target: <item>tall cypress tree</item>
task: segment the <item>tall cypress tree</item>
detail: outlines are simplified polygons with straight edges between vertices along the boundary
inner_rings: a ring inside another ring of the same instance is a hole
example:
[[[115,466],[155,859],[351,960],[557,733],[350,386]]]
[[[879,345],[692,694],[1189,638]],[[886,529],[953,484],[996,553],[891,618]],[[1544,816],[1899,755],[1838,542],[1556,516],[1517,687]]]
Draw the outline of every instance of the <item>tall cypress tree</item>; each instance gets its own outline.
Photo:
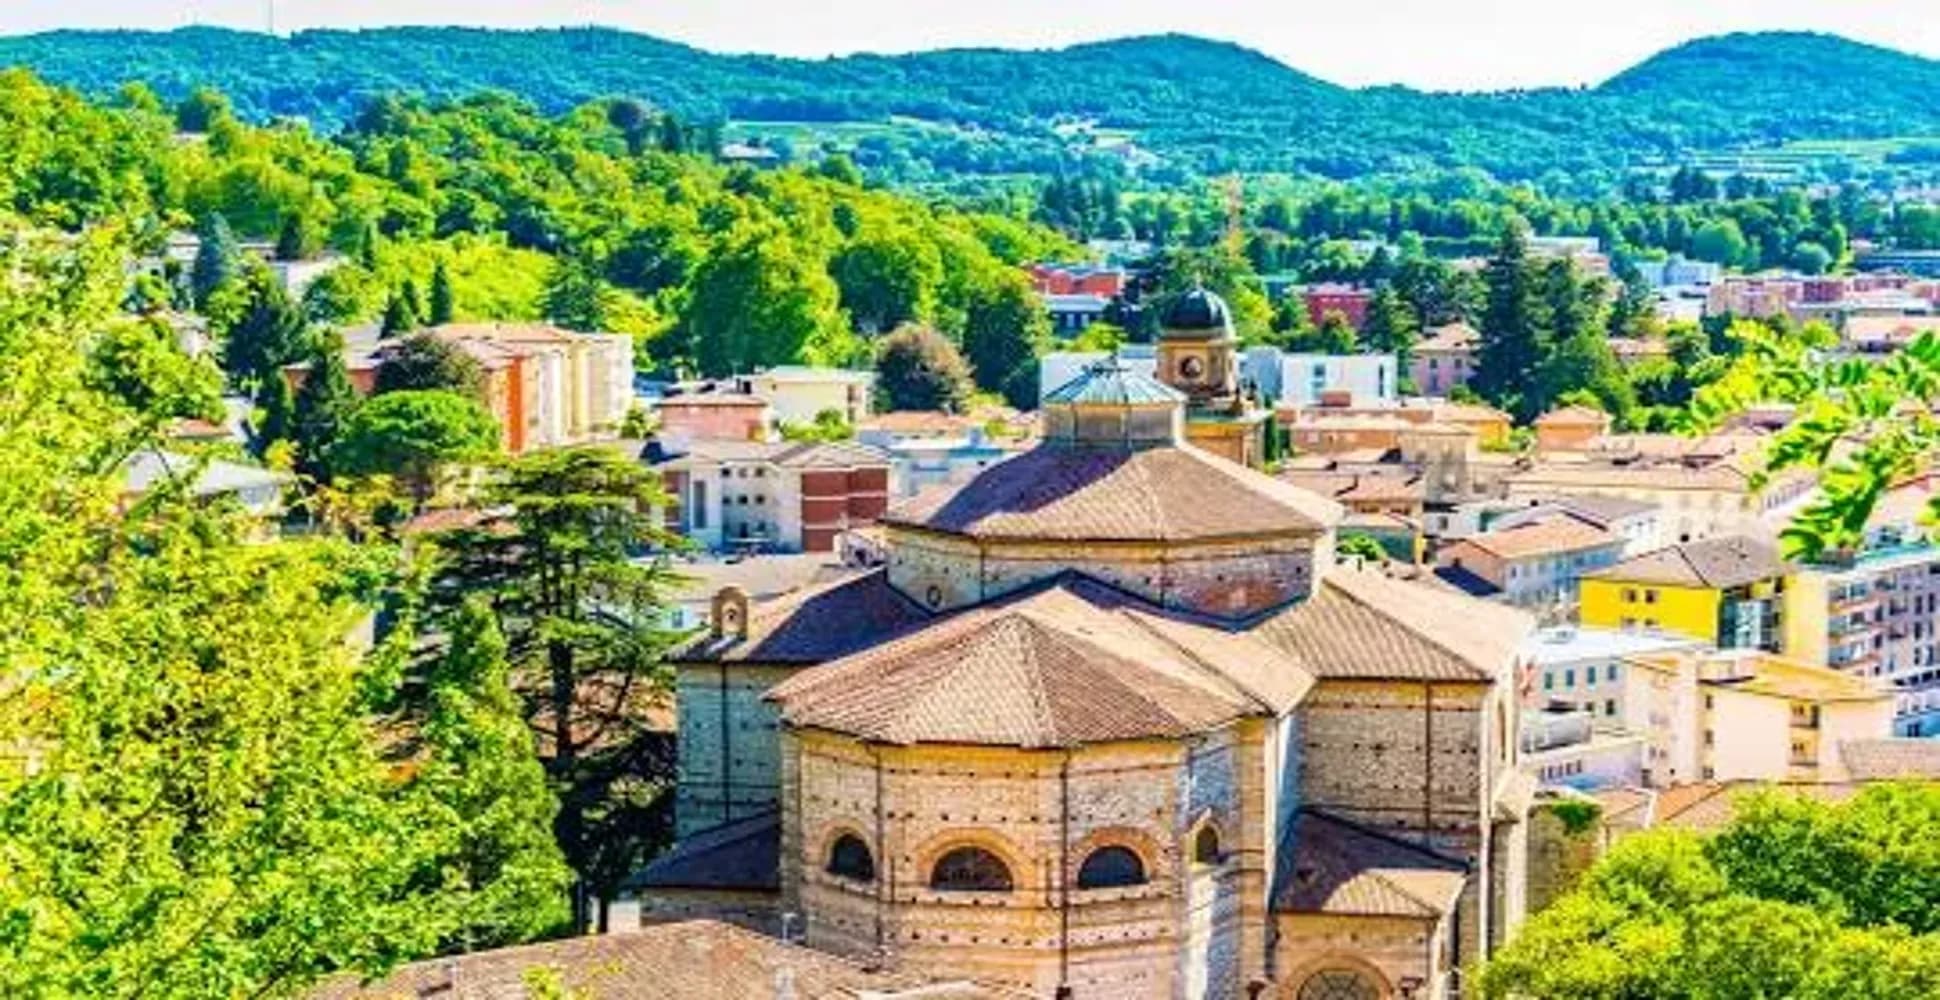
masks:
[[[277,278],[261,265],[253,267],[247,279],[250,296],[248,307],[239,320],[227,331],[223,351],[224,366],[235,385],[256,390],[278,372],[282,366],[298,359],[307,346],[308,328],[307,322]]]
[[[203,219],[197,231],[199,244],[191,269],[191,288],[194,304],[199,308],[206,306],[211,295],[219,288],[239,275],[242,269],[242,252],[233,232],[221,213],[212,213]]]
[[[449,272],[445,261],[440,260],[436,263],[431,282],[428,315],[429,326],[440,326],[453,322],[455,310],[455,296]]]

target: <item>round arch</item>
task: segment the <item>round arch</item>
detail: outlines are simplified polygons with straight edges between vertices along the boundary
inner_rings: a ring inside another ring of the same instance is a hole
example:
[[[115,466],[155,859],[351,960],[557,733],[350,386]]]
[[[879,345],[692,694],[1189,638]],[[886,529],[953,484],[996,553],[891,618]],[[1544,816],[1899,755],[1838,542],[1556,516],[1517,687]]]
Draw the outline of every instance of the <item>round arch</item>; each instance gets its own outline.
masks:
[[[1339,951],[1329,951],[1302,963],[1287,974],[1278,993],[1279,1000],[1393,1000],[1397,996],[1394,987],[1382,970],[1360,955]]]

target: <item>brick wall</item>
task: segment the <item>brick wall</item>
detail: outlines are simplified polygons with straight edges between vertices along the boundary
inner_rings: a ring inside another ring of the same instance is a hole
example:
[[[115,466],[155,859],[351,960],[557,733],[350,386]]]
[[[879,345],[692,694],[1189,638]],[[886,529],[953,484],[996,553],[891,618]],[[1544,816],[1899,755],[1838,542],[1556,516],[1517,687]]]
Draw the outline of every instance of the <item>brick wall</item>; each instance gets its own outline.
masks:
[[[676,793],[676,837],[682,837],[773,808],[780,795],[778,717],[775,706],[762,700],[762,694],[793,672],[793,668],[743,664],[685,664],[676,666],[676,684],[679,772]]]

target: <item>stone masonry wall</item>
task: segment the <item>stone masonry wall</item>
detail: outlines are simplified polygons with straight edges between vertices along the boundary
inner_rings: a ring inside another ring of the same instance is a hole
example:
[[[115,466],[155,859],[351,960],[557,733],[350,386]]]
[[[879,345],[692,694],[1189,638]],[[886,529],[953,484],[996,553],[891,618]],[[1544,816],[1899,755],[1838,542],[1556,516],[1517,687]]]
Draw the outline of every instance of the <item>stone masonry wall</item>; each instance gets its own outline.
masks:
[[[676,834],[678,838],[776,807],[779,791],[778,715],[775,706],[762,700],[762,695],[793,672],[793,668],[731,663],[678,665],[676,679],[679,772],[676,796]]]

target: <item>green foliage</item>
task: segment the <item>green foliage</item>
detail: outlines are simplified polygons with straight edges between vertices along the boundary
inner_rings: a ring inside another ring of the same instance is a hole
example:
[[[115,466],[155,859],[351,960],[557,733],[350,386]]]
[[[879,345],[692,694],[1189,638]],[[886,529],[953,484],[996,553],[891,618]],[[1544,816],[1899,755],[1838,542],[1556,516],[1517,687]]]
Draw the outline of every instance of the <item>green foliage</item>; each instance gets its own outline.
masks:
[[[817,413],[810,423],[782,423],[778,430],[783,440],[794,441],[833,442],[854,439],[855,431],[840,411],[832,409],[826,409]]]
[[[407,484],[420,504],[431,496],[440,472],[450,466],[483,460],[497,449],[500,431],[492,415],[472,398],[445,390],[408,390],[381,394],[356,406],[344,422],[341,436],[329,447],[326,458],[332,473],[359,476],[389,475]]]
[[[174,418],[197,418],[213,421],[221,419],[222,374],[205,359],[191,358],[181,351],[168,324],[157,318],[126,319],[108,324],[90,351],[88,374],[90,387],[118,399],[129,408],[159,421]]]
[[[931,318],[936,290],[942,276],[942,265],[936,246],[911,229],[902,228],[861,235],[831,259],[830,272],[838,287],[841,303],[855,329],[867,335],[894,329],[905,323]]]
[[[1337,556],[1361,560],[1371,564],[1378,565],[1386,562],[1388,557],[1386,551],[1376,539],[1369,535],[1355,533],[1341,536],[1337,549]]]
[[[1940,992],[1940,938],[1935,937],[1940,909],[1940,855],[1927,832],[1940,809],[1940,785],[1906,784],[1870,786],[1848,803],[1836,804],[1769,791],[1744,797],[1732,822],[1707,840],[1679,831],[1653,831],[1624,838],[1591,870],[1580,888],[1532,918],[1484,967],[1479,981],[1484,996],[1530,998],[1653,998],[1706,1000],[1747,997],[1926,997]]]
[[[541,754],[561,807],[555,825],[556,838],[578,877],[574,914],[576,927],[586,919],[589,892],[606,897],[647,852],[667,842],[673,748],[643,710],[667,698],[672,678],[659,659],[677,636],[664,630],[663,594],[672,577],[665,559],[635,560],[643,550],[667,551],[680,545],[653,513],[667,503],[654,476],[629,458],[607,448],[545,450],[509,460],[489,489],[488,504],[511,511],[505,522],[449,533],[438,540],[444,556],[436,570],[433,609],[445,618],[460,612],[467,600],[486,599],[495,613],[529,724],[541,729]]]
[[[191,287],[196,305],[205,307],[218,290],[238,279],[243,269],[242,253],[233,232],[222,215],[212,214],[205,218],[197,233],[199,241],[191,272]]]
[[[430,287],[428,323],[434,327],[450,324],[454,321],[456,313],[456,296],[447,262],[441,258],[436,262]]]
[[[950,341],[933,328],[906,325],[884,338],[878,349],[876,364],[877,386],[891,410],[926,410],[961,412],[974,387],[968,364]]]
[[[308,346],[311,338],[307,322],[273,274],[265,266],[253,265],[247,270],[240,287],[242,310],[236,320],[224,329],[223,363],[232,383],[240,387],[254,389],[270,379],[279,377],[282,366],[296,361]]]
[[[366,653],[345,638],[371,615],[390,564],[384,554],[325,537],[261,542],[239,512],[198,504],[177,489],[153,489],[127,512],[119,470],[129,453],[154,444],[149,416],[90,386],[86,361],[123,288],[122,251],[105,229],[73,237],[43,237],[8,226],[0,230],[0,269],[11,277],[0,311],[0,563],[0,663],[8,664],[0,720],[9,751],[0,764],[0,995],[23,998],[299,995],[326,973],[376,974],[464,935],[476,922],[468,898],[490,896],[498,913],[544,913],[558,898],[538,880],[496,869],[468,886],[455,885],[442,862],[474,817],[465,804],[440,812],[437,790],[397,766],[390,732],[370,724],[397,677],[392,646]]]
[[[485,372],[478,362],[458,346],[430,334],[420,334],[407,337],[389,348],[376,372],[375,389],[378,393],[417,390],[447,390],[476,399],[482,398],[485,386]]]
[[[568,257],[556,262],[548,278],[542,300],[543,313],[547,320],[566,329],[593,332],[611,330],[611,317],[615,309],[613,296],[596,269],[584,261]]]
[[[1562,799],[1551,804],[1548,809],[1561,823],[1566,832],[1572,835],[1577,835],[1587,832],[1595,827],[1601,815],[1600,806],[1594,800],[1582,799]]]
[[[1799,34],[1734,35],[1697,41],[1663,52],[1593,88],[1523,90],[1493,94],[1441,94],[1390,87],[1356,90],[1329,84],[1236,45],[1177,35],[1130,38],[1047,51],[960,50],[811,61],[710,53],[645,36],[599,29],[504,32],[412,29],[298,32],[289,38],[190,28],[166,34],[69,32],[4,40],[0,63],[27,65],[90,93],[108,93],[125,80],[146,80],[174,100],[194,81],[216,84],[253,120],[298,116],[331,131],[344,124],[391,123],[397,114],[365,115],[365,95],[402,92],[449,99],[507,87],[550,114],[598,101],[596,118],[620,152],[708,150],[706,133],[682,122],[727,123],[742,138],[776,132],[755,123],[798,122],[808,141],[840,150],[822,160],[822,174],[854,184],[862,170],[915,182],[956,175],[1053,174],[1077,161],[1102,167],[1119,159],[1124,141],[1161,157],[1163,170],[1200,173],[1283,171],[1338,177],[1474,167],[1511,179],[1612,175],[1644,154],[1675,161],[1682,151],[1774,146],[1794,139],[1940,134],[1940,115],[1927,97],[1940,83],[1934,61],[1826,36]],[[618,93],[673,114],[616,119],[608,98]],[[1110,123],[1109,129],[1058,130],[1072,120]]]
[[[351,414],[360,403],[349,378],[341,339],[335,335],[317,337],[309,354],[301,385],[295,396],[290,440],[296,447],[295,466],[298,472],[318,482],[330,482],[334,477],[332,447],[342,435]]]
[[[1037,389],[1035,360],[1041,345],[1049,340],[1050,324],[1048,316],[1023,275],[1009,270],[990,273],[972,289],[967,305],[962,343],[964,356],[971,365],[976,384],[981,389],[1002,395],[1010,405],[1026,410],[1035,406]]]
[[[745,229],[701,265],[694,278],[692,304],[685,319],[685,336],[701,375],[722,376],[807,359],[837,365],[849,360],[853,352],[846,324],[839,318],[837,286],[824,270],[810,266],[785,235]]]

